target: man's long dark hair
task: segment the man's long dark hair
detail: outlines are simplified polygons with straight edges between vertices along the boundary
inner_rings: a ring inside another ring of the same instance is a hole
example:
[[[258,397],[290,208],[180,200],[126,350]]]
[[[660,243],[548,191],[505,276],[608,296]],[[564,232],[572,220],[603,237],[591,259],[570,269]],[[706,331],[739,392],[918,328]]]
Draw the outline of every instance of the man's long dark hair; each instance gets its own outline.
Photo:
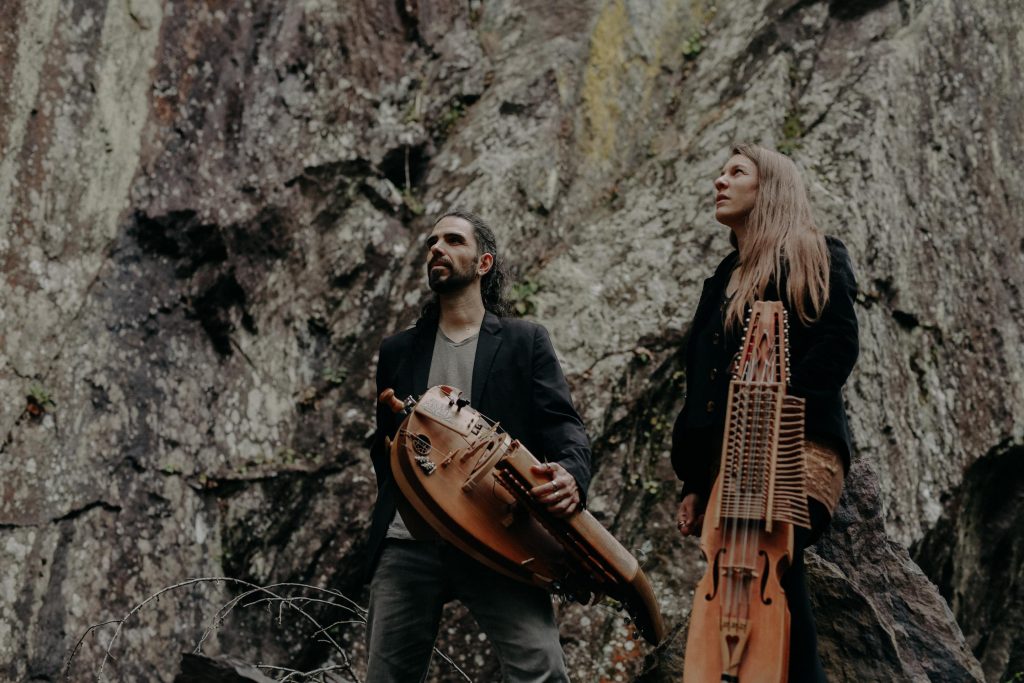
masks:
[[[484,306],[486,310],[500,317],[506,317],[514,314],[514,309],[506,294],[510,279],[503,257],[499,253],[496,238],[492,230],[481,217],[468,211],[453,209],[445,212],[434,221],[433,227],[446,217],[456,217],[464,220],[472,226],[477,246],[477,257],[489,252],[493,257],[493,266],[481,279],[481,293]],[[421,314],[424,318],[438,318],[440,311],[438,298],[436,294],[423,307]]]

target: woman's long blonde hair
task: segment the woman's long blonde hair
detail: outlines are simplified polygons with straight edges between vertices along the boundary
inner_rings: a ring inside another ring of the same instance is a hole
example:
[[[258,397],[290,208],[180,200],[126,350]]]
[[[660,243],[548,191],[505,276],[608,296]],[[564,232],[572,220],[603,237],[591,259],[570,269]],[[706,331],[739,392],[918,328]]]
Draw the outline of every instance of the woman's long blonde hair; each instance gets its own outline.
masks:
[[[726,309],[725,328],[739,329],[742,325],[746,307],[763,298],[769,282],[779,283],[785,273],[786,287],[785,296],[791,309],[805,326],[819,317],[828,300],[830,271],[828,253],[824,237],[815,224],[805,188],[795,164],[787,157],[777,152],[752,144],[737,144],[731,152],[749,158],[758,168],[758,190],[753,207],[746,220],[744,241],[737,266],[739,273],[738,286]]]

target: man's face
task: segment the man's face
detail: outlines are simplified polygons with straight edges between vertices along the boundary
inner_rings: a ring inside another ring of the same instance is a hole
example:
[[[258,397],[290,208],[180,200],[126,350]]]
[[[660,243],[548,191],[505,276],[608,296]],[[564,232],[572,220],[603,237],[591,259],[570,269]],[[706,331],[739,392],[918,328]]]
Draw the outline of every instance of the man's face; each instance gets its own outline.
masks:
[[[460,290],[480,277],[479,268],[478,248],[471,224],[464,219],[454,216],[446,216],[436,224],[426,241],[428,282],[431,289],[438,293],[448,293]]]

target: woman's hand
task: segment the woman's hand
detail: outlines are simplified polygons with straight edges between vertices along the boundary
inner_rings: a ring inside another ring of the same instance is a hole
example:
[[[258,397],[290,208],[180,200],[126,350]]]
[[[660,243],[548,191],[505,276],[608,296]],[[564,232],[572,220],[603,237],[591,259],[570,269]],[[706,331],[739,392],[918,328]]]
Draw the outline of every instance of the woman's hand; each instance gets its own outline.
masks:
[[[700,535],[704,518],[704,504],[700,496],[695,493],[690,493],[683,498],[678,507],[677,514],[677,528],[682,536]]]
[[[534,475],[550,477],[550,481],[539,485],[531,489],[531,493],[537,501],[545,505],[549,511],[556,517],[567,517],[579,509],[580,499],[580,493],[575,478],[558,463],[551,462],[530,467]]]

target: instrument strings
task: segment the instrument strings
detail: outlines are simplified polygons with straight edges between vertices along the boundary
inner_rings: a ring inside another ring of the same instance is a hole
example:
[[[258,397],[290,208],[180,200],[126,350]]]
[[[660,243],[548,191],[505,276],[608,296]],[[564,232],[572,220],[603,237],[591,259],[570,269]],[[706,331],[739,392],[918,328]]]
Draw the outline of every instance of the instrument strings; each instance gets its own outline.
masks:
[[[726,563],[724,614],[727,628],[733,626],[739,614],[739,602],[741,598],[741,588],[737,584],[737,570],[740,565],[738,561],[741,551],[738,540],[740,521],[740,510],[739,493],[742,489],[745,472],[745,460],[750,449],[744,442],[750,433],[747,423],[749,395],[733,387],[733,400],[740,399],[741,406],[734,405],[734,410],[738,408],[741,420],[739,425],[729,425],[733,428],[737,428],[736,438],[731,439],[735,446],[727,451],[730,461],[726,464],[730,469],[728,473],[732,481],[729,509],[726,521],[728,525],[729,547],[728,553],[735,555],[725,557]],[[741,381],[745,379],[749,365],[741,366]],[[734,413],[731,421],[736,422]]]
[[[729,425],[727,454],[731,455],[727,472],[734,484],[724,522],[735,559],[727,557],[725,564],[725,609],[721,617],[731,629],[742,630],[742,625],[749,619],[751,582],[756,576],[757,546],[756,532],[762,516],[766,474],[765,470],[773,423],[775,394],[769,385],[774,378],[764,376],[776,368],[778,360],[776,344],[770,343],[759,352],[752,348],[746,349],[748,361],[742,366],[739,380],[745,384],[733,389],[734,409],[740,419],[733,415]]]

